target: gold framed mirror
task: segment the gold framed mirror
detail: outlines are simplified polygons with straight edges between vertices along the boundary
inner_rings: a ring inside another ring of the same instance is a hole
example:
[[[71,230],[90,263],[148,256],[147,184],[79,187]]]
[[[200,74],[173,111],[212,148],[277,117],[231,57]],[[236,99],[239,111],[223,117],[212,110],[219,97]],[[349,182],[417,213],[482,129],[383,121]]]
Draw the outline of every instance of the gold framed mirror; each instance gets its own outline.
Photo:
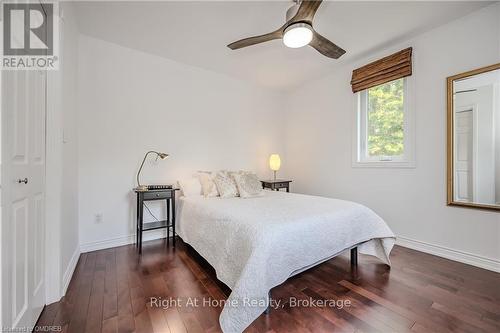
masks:
[[[452,76],[447,78],[447,201],[448,205],[495,210],[500,210],[500,63]]]

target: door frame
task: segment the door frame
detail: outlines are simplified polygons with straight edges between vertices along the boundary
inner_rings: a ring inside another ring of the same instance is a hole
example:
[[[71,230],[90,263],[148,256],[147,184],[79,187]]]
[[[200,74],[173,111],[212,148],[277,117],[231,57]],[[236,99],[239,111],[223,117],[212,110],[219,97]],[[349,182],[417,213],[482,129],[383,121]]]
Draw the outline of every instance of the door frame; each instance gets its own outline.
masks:
[[[45,191],[46,195],[45,205],[46,231],[46,245],[45,249],[46,261],[45,273],[46,283],[46,305],[59,301],[62,296],[61,278],[62,274],[61,269],[61,231],[60,233],[61,215],[62,181],[60,176],[62,172],[62,119],[60,103],[61,99],[60,80],[60,70],[56,71],[48,71],[47,76],[47,88],[46,134],[46,166],[45,181],[46,187]]]
[[[2,232],[4,220],[4,208],[3,199],[5,190],[4,189],[4,166],[2,162],[3,160],[3,110],[3,72],[4,71],[0,70],[0,242],[3,236]],[[3,314],[3,278],[3,274],[0,274],[0,327],[4,327]],[[0,267],[3,268],[3,257],[2,248],[0,245]]]
[[[45,293],[46,297],[45,301],[46,305],[59,301],[62,296],[61,289],[61,251],[60,236],[62,184],[60,176],[62,173],[61,167],[62,153],[61,140],[62,142],[62,134],[61,88],[60,84],[61,78],[61,67],[57,70],[51,70],[47,71],[46,80],[46,91],[45,152],[46,156],[45,171],[45,263]],[[53,12],[54,20],[60,20],[60,13]],[[43,9],[44,6],[43,1],[39,0]],[[58,39],[61,36],[53,36]]]

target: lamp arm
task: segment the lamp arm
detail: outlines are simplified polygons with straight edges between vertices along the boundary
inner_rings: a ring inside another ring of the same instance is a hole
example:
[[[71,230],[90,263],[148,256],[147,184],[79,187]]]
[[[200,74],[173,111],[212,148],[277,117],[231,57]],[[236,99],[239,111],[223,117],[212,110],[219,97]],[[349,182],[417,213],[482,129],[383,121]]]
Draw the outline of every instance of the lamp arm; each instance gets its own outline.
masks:
[[[136,176],[137,184],[138,188],[140,185],[141,187],[139,179],[140,175],[141,172],[144,164],[147,157],[150,153],[154,153],[158,155],[159,155],[159,153],[155,151],[148,151],[145,155],[142,162],[138,172]]]

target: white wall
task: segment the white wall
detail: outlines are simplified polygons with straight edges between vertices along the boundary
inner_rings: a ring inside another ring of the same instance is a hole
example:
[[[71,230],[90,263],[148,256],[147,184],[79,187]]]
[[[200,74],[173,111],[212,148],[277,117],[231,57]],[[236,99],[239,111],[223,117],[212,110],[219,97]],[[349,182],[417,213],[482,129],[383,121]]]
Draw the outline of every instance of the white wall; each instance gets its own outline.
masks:
[[[405,245],[500,271],[500,215],[494,212],[451,207],[446,206],[446,77],[458,73],[499,62],[500,56],[500,6],[496,4],[426,33],[365,59],[343,66],[326,77],[309,83],[290,93],[287,99],[288,120],[286,134],[286,173],[294,179],[294,191],[356,201],[365,204],[382,216]],[[352,70],[371,61],[409,46],[413,46],[416,111],[416,169],[380,169],[352,168],[351,163],[352,125],[354,109],[354,98],[349,85]]]
[[[230,169],[253,169],[263,176],[270,176],[267,166],[267,158],[272,152],[284,153],[280,112],[283,96],[225,76],[81,35],[79,45],[78,99],[79,103],[78,128],[79,132],[78,159],[80,242],[84,251],[127,243],[132,240],[135,226],[135,197],[131,191],[135,184],[135,175],[145,152],[152,149],[169,153],[172,157],[155,165],[145,164],[143,183],[170,183],[192,174],[197,170]],[[103,223],[95,224],[95,214],[102,214]]]
[[[78,47],[78,31],[72,3],[60,3],[60,11],[63,17],[59,19],[60,29],[60,67],[58,71],[49,71],[48,76],[47,126],[46,181],[46,234],[47,244],[46,249],[47,263],[46,267],[47,299],[47,304],[57,301],[64,295],[79,256],[77,184],[77,133],[76,83]],[[64,137],[71,138],[64,141]]]

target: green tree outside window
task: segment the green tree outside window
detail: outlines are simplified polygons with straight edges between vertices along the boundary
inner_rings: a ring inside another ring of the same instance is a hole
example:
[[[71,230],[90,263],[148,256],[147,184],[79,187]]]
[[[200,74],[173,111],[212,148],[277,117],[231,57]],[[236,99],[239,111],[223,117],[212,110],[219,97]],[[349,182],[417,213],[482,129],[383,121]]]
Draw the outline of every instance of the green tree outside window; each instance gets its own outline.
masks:
[[[368,89],[368,150],[369,156],[398,156],[403,155],[404,151],[404,79],[400,79]]]

